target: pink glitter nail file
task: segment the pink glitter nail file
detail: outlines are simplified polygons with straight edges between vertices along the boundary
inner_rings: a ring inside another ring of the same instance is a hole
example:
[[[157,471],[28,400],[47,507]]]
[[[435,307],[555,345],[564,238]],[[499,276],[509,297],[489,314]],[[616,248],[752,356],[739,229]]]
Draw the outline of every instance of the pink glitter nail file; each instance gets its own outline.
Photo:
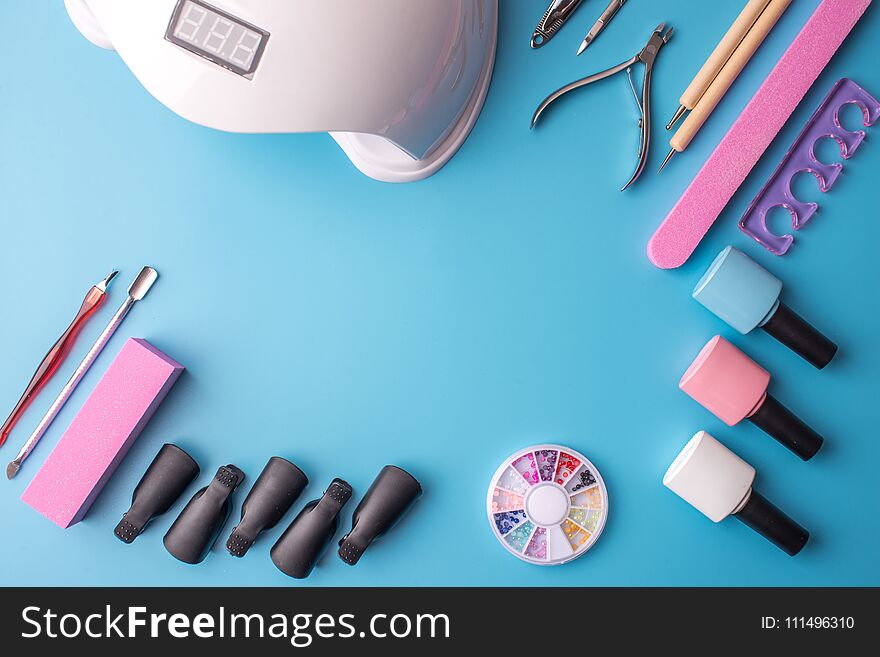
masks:
[[[129,339],[121,350],[21,497],[23,501],[63,528],[71,527],[82,519],[133,443],[184,369],[181,365],[142,339]]]
[[[647,251],[650,261],[659,268],[670,269],[684,264],[790,116],[873,0],[823,0],[678,201],[649,241]]]

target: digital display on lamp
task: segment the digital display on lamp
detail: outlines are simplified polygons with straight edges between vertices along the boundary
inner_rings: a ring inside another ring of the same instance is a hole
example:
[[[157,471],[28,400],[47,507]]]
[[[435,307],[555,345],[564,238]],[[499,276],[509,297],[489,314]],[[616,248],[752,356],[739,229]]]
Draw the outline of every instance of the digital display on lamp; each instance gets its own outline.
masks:
[[[270,33],[199,0],[179,0],[165,34],[167,40],[193,53],[249,79],[253,76],[265,48]]]

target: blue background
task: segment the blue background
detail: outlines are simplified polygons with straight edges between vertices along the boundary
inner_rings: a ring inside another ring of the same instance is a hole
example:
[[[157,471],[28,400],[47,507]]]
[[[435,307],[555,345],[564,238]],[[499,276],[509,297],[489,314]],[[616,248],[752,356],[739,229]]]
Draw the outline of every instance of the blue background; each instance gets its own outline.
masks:
[[[48,585],[880,585],[877,468],[876,402],[880,393],[876,248],[880,144],[873,130],[831,193],[821,196],[812,180],[797,181],[800,196],[821,201],[821,210],[785,258],[776,258],[739,232],[737,220],[835,80],[845,75],[880,95],[880,71],[875,60],[880,8],[871,7],[687,265],[676,271],[657,271],[645,258],[646,241],[815,7],[817,0],[796,0],[687,152],[655,175],[667,147],[662,125],[677,106],[678,95],[738,12],[742,2],[630,2],[582,58],[573,51],[605,2],[587,2],[550,45],[535,53],[526,42],[546,2],[503,2],[495,75],[483,114],[460,153],[434,178],[408,186],[377,183],[357,172],[327,135],[242,136],[219,133],[186,122],[149,97],[117,56],[88,44],[71,25],[60,2],[1,2],[0,24],[27,26],[5,34],[0,160],[0,308],[0,406],[11,409],[37,362],[68,321],[88,287],[116,266],[122,271],[105,308],[89,323],[69,362],[30,410],[2,452],[9,461],[117,305],[142,264],[154,265],[162,275],[150,295],[132,313],[14,482],[0,484],[2,583]],[[221,463],[234,462],[249,474],[238,504],[270,455],[288,456],[306,471],[312,484],[288,516],[241,561],[226,555],[220,541],[203,565],[187,567],[165,553],[160,538],[197,485],[130,547],[111,536],[133,488],[161,443],[178,442],[202,464],[201,487]],[[189,368],[82,523],[63,532],[17,499],[123,342],[129,336],[144,337]],[[582,451],[599,467],[610,490],[611,510],[605,533],[588,555],[562,568],[542,568],[519,562],[495,542],[484,511],[487,482],[504,456],[538,442],[561,442]],[[267,550],[306,500],[319,496],[333,476],[345,477],[360,496],[385,463],[397,463],[420,478],[426,493],[412,513],[353,569],[329,552],[309,579],[295,583],[273,568]],[[813,531],[802,555],[791,559],[733,519],[714,526],[660,484],[665,469],[690,435],[706,428],[758,468],[757,489]],[[773,372],[772,393],[828,438],[819,456],[805,464],[750,424],[729,429],[677,389],[678,378],[700,348],[716,332],[725,335]],[[732,242],[784,279],[784,300],[841,344],[839,357],[819,373],[762,332],[740,337],[691,299],[690,289],[716,253]],[[654,82],[655,136],[648,169],[634,189],[619,193],[635,162],[637,139],[633,98],[623,75],[572,98],[530,133],[527,122],[537,102],[558,85],[630,57],[664,18],[677,32],[659,58]]]

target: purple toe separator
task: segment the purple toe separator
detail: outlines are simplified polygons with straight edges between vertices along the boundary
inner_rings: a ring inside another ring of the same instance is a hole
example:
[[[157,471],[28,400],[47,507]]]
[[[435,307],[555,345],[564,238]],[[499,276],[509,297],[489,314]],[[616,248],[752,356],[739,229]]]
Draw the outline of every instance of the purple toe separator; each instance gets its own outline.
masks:
[[[829,137],[837,141],[843,159],[848,159],[853,155],[866,136],[863,130],[851,132],[842,127],[839,120],[839,112],[846,104],[853,103],[862,109],[864,126],[872,126],[880,117],[880,102],[850,79],[844,78],[838,81],[805,126],[784,157],[781,163],[752,202],[739,224],[743,231],[776,255],[784,255],[793,243],[792,235],[777,235],[769,231],[766,223],[767,213],[774,207],[785,207],[792,216],[792,225],[795,230],[802,228],[817,210],[818,204],[801,202],[792,195],[791,182],[795,175],[803,171],[811,172],[818,181],[820,190],[825,193],[832,187],[843,169],[843,165],[839,163],[827,164],[818,161],[814,152],[815,145],[820,139]]]

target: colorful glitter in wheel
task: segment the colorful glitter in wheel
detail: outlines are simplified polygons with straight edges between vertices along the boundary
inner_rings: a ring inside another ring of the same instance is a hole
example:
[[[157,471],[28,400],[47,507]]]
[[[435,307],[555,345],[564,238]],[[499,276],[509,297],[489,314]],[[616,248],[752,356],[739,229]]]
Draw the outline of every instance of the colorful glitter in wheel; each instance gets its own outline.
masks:
[[[523,561],[541,565],[555,565],[568,562],[584,554],[601,535],[608,515],[608,495],[603,479],[593,464],[577,451],[559,445],[545,444],[521,450],[504,461],[493,477],[488,490],[487,511],[493,532],[504,547]]]

